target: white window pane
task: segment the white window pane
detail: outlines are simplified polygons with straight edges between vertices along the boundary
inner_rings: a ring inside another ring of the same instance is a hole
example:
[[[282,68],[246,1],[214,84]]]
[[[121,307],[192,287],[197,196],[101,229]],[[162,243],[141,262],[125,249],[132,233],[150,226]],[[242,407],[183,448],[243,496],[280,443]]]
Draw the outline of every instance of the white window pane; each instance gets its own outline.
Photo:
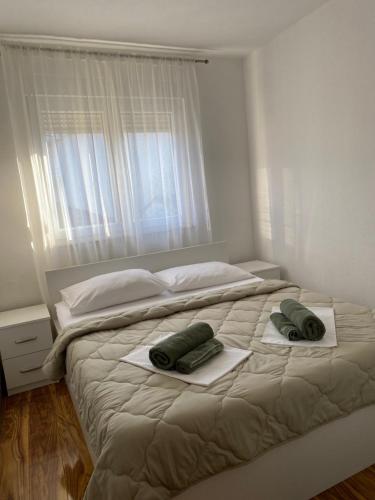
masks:
[[[103,134],[66,134],[46,135],[46,144],[55,190],[58,197],[57,201],[60,230],[66,226],[66,212],[67,210],[70,224],[74,228],[96,224],[104,224],[105,220],[109,222],[115,222],[115,212],[105,145]]]
[[[136,217],[140,220],[163,219],[177,215],[177,202],[173,166],[172,139],[169,133],[161,132],[163,133],[143,133],[127,134],[127,139],[130,150],[134,180],[136,203]]]

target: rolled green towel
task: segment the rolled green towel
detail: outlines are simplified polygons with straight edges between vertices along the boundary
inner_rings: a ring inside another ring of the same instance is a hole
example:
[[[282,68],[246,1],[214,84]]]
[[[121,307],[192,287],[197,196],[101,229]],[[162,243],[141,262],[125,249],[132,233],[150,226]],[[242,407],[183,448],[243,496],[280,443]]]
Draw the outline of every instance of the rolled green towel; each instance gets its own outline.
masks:
[[[294,324],[283,314],[278,312],[273,312],[270,316],[271,321],[280,333],[284,336],[290,341],[294,341],[303,340],[304,338],[302,334]]]
[[[214,338],[208,340],[183,356],[177,360],[176,366],[176,370],[181,373],[189,374],[201,366],[210,359],[220,353],[224,348],[223,344],[218,340]]]
[[[175,368],[177,360],[201,344],[214,337],[214,332],[209,324],[202,322],[198,322],[183,330],[163,340],[151,348],[149,352],[149,359],[159,369],[171,370]]]
[[[280,307],[281,312],[296,326],[306,340],[314,341],[319,340],[324,336],[326,330],[324,324],[315,314],[300,303],[292,299],[287,299],[281,302]]]

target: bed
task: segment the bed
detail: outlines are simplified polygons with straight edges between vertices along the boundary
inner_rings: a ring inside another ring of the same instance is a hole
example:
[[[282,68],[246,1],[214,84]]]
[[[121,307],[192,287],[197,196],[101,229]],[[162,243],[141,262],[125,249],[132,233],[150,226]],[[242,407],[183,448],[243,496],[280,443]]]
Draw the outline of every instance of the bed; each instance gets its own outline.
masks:
[[[183,296],[157,298],[156,302],[99,314],[66,325],[60,333],[45,366],[50,377],[57,379],[64,374],[96,467],[85,494],[88,500],[123,499],[161,500],[173,497],[183,500],[200,499],[299,499],[308,498],[374,462],[375,458],[375,440],[373,429],[375,410],[375,328],[374,311],[306,290],[281,280],[256,281],[246,283],[236,283]],[[207,321],[224,344],[253,351],[250,358],[209,387],[195,386],[118,361],[122,356],[164,334],[183,328],[198,320]],[[339,347],[329,349],[273,346],[260,342],[272,307],[288,296],[311,306],[329,306],[334,308]],[[57,297],[56,291],[73,279],[74,272],[55,272],[48,277],[52,299]],[[188,261],[206,260],[206,249],[195,248],[189,255]],[[209,248],[214,259],[225,260],[225,245]],[[95,266],[78,269],[87,276],[95,272]],[[188,256],[173,254],[173,266],[181,258],[185,264]],[[157,266],[158,258],[152,258],[153,266]]]

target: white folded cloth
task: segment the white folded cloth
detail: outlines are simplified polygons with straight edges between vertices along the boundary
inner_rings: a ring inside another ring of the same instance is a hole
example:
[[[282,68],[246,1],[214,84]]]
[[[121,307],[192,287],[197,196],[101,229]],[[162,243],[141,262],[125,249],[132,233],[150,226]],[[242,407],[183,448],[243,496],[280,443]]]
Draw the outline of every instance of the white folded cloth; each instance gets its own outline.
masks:
[[[153,346],[143,346],[133,351],[129,354],[121,358],[120,360],[140,367],[150,371],[170,377],[175,378],[190,384],[194,384],[204,386],[208,386],[231,371],[241,362],[248,358],[253,352],[236,348],[224,347],[223,351],[212,358],[203,365],[190,374],[183,374],[173,370],[161,370],[154,366],[149,359],[149,349]]]
[[[270,319],[266,325],[261,342],[265,343],[297,347],[333,347],[337,346],[336,330],[335,325],[334,311],[333,308],[321,307],[309,307],[309,309],[321,319],[325,326],[326,332],[322,339],[317,341],[299,340],[301,341],[290,341],[276,329],[271,320]],[[276,306],[272,308],[272,312],[280,312],[280,308]]]

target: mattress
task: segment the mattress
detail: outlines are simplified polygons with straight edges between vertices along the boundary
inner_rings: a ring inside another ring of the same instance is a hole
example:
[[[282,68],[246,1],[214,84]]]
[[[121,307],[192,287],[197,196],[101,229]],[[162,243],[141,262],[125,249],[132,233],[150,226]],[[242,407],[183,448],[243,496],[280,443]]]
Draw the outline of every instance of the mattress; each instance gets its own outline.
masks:
[[[62,330],[88,320],[95,320],[95,318],[108,317],[115,314],[119,314],[128,311],[133,311],[141,308],[153,306],[157,304],[163,304],[175,299],[177,300],[195,296],[212,291],[223,290],[238,286],[246,285],[260,282],[264,279],[257,277],[247,279],[225,284],[212,286],[184,292],[180,292],[174,293],[167,290],[159,295],[106,308],[79,315],[72,315],[67,305],[63,301],[55,304],[56,313],[58,322],[59,330]]]
[[[44,367],[46,374],[53,380],[65,374],[78,406],[79,416],[97,461],[86,492],[87,500],[110,498],[162,500],[175,496],[195,483],[234,467],[248,463],[273,447],[304,435],[313,429],[375,402],[375,323],[373,310],[299,288],[285,281],[273,280],[202,293],[198,295],[172,300],[145,308],[98,317],[66,328],[58,337]],[[141,345],[147,345],[162,334],[180,330],[196,321],[207,321],[212,327],[217,338],[226,345],[254,351],[249,359],[208,387],[192,385],[118,361]],[[309,306],[334,308],[338,346],[333,348],[289,347],[262,344],[261,339],[272,308],[286,298],[294,298]]]

